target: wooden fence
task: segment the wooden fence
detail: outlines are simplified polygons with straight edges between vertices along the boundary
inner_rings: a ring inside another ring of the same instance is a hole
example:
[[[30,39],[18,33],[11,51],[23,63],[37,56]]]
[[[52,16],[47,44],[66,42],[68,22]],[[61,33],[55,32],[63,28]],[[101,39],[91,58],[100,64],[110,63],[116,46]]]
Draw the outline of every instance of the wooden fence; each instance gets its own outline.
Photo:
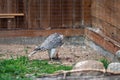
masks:
[[[119,16],[120,12],[120,0],[108,0],[110,1],[106,0],[92,0],[91,3],[91,13],[92,27],[95,28],[99,28],[99,30],[95,32],[88,30],[86,30],[86,36],[97,44],[101,46],[105,49],[106,49],[112,53],[116,53],[117,50],[120,50],[120,14]]]
[[[0,37],[7,37],[26,36],[30,37],[39,36],[45,36],[50,34],[54,32],[58,32],[68,36],[83,35],[85,35],[90,39],[96,43],[100,45],[104,48],[114,53],[119,49],[120,49],[120,7],[120,0],[0,0]],[[84,34],[84,29],[82,28],[87,26],[91,26],[94,28],[99,28],[102,33],[103,34],[100,34],[93,32],[88,29],[86,30],[86,34]]]
[[[23,29],[21,30],[30,29],[37,29],[44,30],[53,29],[57,29],[76,28],[80,28],[81,26],[81,25],[85,24],[85,21],[83,21],[84,19],[86,20],[86,24],[89,24],[89,15],[90,9],[89,4],[90,6],[90,0],[0,0],[0,29],[6,30]],[[86,8],[86,11],[83,9]],[[85,13],[82,12],[85,11]],[[86,15],[88,16],[85,16]]]
[[[109,0],[111,1],[105,0],[93,0],[92,2],[92,6],[91,8],[92,12],[91,16],[92,14],[92,23],[93,27],[101,28],[99,29],[107,36],[119,42],[120,44],[120,14],[119,16],[120,12],[120,7],[119,3],[120,5],[120,0]]]

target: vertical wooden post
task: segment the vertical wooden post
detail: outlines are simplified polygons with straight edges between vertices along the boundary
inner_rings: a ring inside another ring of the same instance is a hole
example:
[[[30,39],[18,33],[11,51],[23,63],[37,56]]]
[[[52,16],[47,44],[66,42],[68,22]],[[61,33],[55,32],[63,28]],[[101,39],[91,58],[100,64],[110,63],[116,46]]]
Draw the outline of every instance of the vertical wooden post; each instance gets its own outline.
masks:
[[[51,5],[50,8],[50,27],[52,28],[56,28],[61,27],[62,23],[62,19],[61,8],[61,0],[49,0],[51,1],[50,4]]]
[[[31,12],[30,14],[31,10],[30,8],[31,4],[31,0],[26,0],[26,3],[27,7],[26,5],[27,9],[26,7],[27,12],[27,16],[26,14],[28,25],[28,29],[32,28],[31,21]]]
[[[24,26],[28,29],[28,0],[23,0],[24,5],[23,3],[24,9],[23,8],[24,17],[24,24],[25,22]]]
[[[49,29],[50,21],[50,0],[40,0],[40,27],[44,29]]]
[[[68,28],[72,28],[73,24],[73,0],[62,0],[62,27]]]
[[[82,0],[82,20],[81,24],[85,26],[91,26],[91,0]]]
[[[82,0],[73,0],[75,1],[74,4],[74,17],[73,15],[74,19],[73,21],[74,23],[74,28],[76,28],[81,27],[81,23],[82,15],[81,17],[82,13],[81,15],[82,11]]]
[[[12,1],[11,0],[7,0],[7,13],[11,13],[12,8],[11,10],[12,5],[11,7]],[[7,27],[8,29],[12,29],[12,19],[10,18],[8,18],[7,23]]]

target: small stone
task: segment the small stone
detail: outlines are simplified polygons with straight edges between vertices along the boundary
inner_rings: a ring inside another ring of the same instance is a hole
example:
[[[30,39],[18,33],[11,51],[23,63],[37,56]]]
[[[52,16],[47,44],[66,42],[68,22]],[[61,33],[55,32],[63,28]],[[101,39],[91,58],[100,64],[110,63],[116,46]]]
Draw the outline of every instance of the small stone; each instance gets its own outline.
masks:
[[[116,73],[120,74],[120,63],[118,62],[113,62],[115,63],[110,63],[108,66],[107,71],[110,72]]]
[[[120,62],[120,50],[118,50],[115,54],[115,55]]]
[[[120,50],[119,50],[114,54],[118,57],[120,57]]]

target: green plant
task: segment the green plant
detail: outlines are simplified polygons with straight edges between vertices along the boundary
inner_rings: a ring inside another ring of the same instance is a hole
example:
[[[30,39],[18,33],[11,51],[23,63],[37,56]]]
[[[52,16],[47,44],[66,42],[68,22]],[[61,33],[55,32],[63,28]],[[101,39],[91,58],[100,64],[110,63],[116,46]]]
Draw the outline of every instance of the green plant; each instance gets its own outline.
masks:
[[[12,56],[12,58],[8,60],[0,60],[0,80],[30,80],[30,78],[28,78],[24,75],[29,74],[33,74],[35,76],[39,76],[39,74],[50,74],[56,72],[54,71],[63,70],[69,70],[73,68],[71,66],[57,65],[49,64],[48,61],[44,60],[29,60],[29,58],[24,56],[20,56],[22,57],[17,57],[15,60]]]
[[[105,68],[106,70],[110,62],[106,59],[104,58],[102,58],[98,61],[102,62]]]
[[[1,68],[0,69],[0,74],[1,72],[0,79],[1,77],[4,78],[5,77],[6,78],[10,78],[8,80],[10,79],[11,80],[14,78],[17,78],[19,75],[19,78],[24,78],[25,73],[27,69],[26,64],[27,66],[28,60],[28,58],[21,56],[23,57],[18,57],[15,59],[13,59],[13,56],[11,59],[7,60],[1,60],[0,63]]]

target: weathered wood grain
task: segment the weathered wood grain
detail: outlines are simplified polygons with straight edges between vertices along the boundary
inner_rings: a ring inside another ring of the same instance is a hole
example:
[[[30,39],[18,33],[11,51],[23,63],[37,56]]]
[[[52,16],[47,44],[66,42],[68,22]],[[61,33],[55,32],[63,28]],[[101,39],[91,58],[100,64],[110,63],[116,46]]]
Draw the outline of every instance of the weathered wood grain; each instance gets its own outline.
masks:
[[[115,26],[104,21],[98,18],[94,17],[91,18],[93,18],[92,23],[93,26],[100,29],[105,35],[119,42],[120,44],[120,29],[119,29]]]
[[[88,29],[85,29],[85,31],[86,37],[87,37],[93,41],[97,44],[104,48],[104,49],[109,51],[114,54],[116,53],[116,50],[117,52],[120,48],[120,43],[119,43],[113,39],[110,38],[102,33],[98,33]]]
[[[75,36],[84,35],[84,29],[53,29],[51,30],[9,30],[7,31],[3,30],[5,31],[0,31],[0,37],[21,37],[19,36],[24,37],[29,37],[42,36],[47,36],[51,34],[56,32],[59,33],[60,33],[66,36]]]
[[[117,4],[120,4],[120,1],[119,0],[115,1],[117,0],[108,0],[110,1],[106,0],[100,0],[102,1],[97,0],[93,0],[92,9],[91,7],[92,13],[91,11],[92,14],[91,15],[103,20],[104,21],[109,23],[115,26],[119,29],[120,29],[120,14],[119,16],[120,10],[120,5]]]

